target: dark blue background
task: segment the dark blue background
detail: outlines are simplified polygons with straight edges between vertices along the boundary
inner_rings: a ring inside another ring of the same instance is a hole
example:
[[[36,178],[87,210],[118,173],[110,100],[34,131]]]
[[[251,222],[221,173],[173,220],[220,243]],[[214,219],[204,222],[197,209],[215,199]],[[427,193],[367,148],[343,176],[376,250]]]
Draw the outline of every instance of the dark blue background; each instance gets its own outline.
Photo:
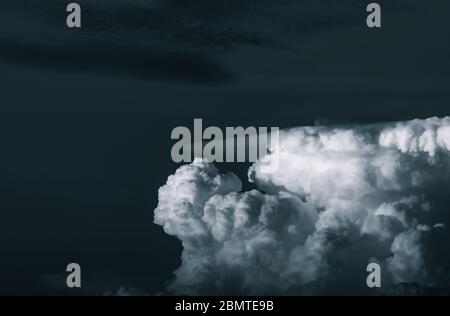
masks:
[[[157,190],[178,166],[170,161],[170,130],[179,125],[192,127],[193,118],[203,118],[205,124],[219,126],[273,126],[286,127],[322,123],[342,124],[401,120],[449,114],[450,76],[448,25],[450,21],[450,3],[446,1],[381,1],[383,28],[374,30],[366,27],[366,6],[370,1],[346,0],[253,0],[242,1],[208,0],[140,0],[78,1],[82,8],[82,29],[68,29],[65,23],[67,2],[46,0],[0,0],[0,294],[102,294],[122,286],[136,288],[150,294],[161,292],[179,263],[181,245],[153,223],[153,210],[157,203]],[[81,290],[66,290],[65,285],[65,267],[71,261],[82,265],[83,285]],[[247,164],[222,167],[245,177]]]

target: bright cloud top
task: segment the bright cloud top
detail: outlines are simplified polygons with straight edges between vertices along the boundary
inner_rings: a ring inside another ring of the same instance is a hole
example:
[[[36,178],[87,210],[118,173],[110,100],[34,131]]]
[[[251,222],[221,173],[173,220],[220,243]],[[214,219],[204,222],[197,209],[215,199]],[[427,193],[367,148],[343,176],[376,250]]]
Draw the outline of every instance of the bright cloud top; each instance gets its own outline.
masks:
[[[382,289],[403,282],[414,282],[427,287],[448,287],[449,263],[445,242],[450,241],[447,227],[449,219],[447,190],[450,184],[450,117],[378,125],[347,127],[301,127],[280,132],[280,145],[270,155],[278,155],[279,165],[277,172],[269,174],[260,172],[265,160],[258,161],[249,169],[249,179],[259,189],[241,193],[242,183],[233,173],[220,174],[216,167],[204,160],[197,160],[191,164],[180,167],[159,190],[159,203],[155,211],[155,223],[163,226],[165,232],[180,239],[183,245],[182,263],[167,291],[180,294],[286,294],[363,293],[368,290],[366,286],[366,265],[375,260],[382,265]]]

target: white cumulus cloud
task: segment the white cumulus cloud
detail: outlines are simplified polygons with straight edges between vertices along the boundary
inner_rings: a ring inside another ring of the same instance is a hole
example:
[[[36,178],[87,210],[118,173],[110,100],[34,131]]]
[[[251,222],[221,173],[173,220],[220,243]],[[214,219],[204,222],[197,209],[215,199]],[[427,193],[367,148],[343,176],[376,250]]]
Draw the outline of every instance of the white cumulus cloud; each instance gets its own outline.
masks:
[[[161,225],[165,232],[180,239],[183,245],[182,263],[167,291],[179,294],[310,294],[366,291],[366,265],[374,258],[382,264],[382,285],[387,286],[405,282],[414,282],[427,286],[446,286],[449,274],[448,257],[442,249],[450,239],[446,227],[449,219],[447,190],[450,184],[450,117],[363,126],[337,127],[303,127],[281,131],[279,147],[270,153],[279,157],[279,169],[273,173],[260,172],[267,160],[259,160],[249,170],[249,180],[255,183],[258,190],[241,192],[242,182],[233,173],[223,174],[211,163],[201,160],[180,167],[159,190],[159,202],[155,212],[155,223]]]

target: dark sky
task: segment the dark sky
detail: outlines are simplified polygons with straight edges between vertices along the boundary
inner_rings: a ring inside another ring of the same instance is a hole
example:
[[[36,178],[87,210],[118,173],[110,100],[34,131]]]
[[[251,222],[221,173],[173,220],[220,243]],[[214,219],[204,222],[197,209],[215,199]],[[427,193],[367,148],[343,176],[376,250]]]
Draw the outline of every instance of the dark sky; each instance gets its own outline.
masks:
[[[123,286],[136,288],[151,294],[161,292],[179,263],[181,245],[152,223],[158,189],[178,166],[170,161],[171,129],[181,125],[191,127],[194,118],[203,118],[205,124],[219,126],[296,126],[313,124],[317,121],[331,123],[367,123],[449,115],[450,45],[448,39],[449,1],[381,1],[383,28],[375,30],[367,28],[365,7],[371,1],[349,0],[249,0],[245,1],[217,0],[90,0],[78,1],[82,8],[82,28],[78,30],[66,28],[65,2],[53,0],[5,0],[0,2],[0,247],[1,251],[0,294],[101,294]],[[65,290],[65,267],[70,261],[82,265],[84,287],[77,292]],[[247,165],[229,167],[244,176]]]

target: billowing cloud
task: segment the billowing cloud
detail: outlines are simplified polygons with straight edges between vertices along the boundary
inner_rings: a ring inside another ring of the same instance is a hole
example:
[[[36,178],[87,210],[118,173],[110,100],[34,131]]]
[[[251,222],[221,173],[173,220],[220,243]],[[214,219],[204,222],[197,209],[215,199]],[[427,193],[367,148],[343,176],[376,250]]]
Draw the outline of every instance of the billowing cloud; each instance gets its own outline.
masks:
[[[448,287],[449,261],[445,248],[450,238],[447,227],[449,219],[447,190],[450,184],[450,117],[375,125],[347,127],[303,127],[280,132],[280,145],[269,155],[278,155],[279,169],[273,173],[265,173],[260,170],[267,160],[259,160],[249,169],[249,179],[259,189],[241,193],[242,183],[233,173],[222,174],[209,162],[202,160],[180,167],[159,190],[159,203],[155,211],[155,223],[163,226],[165,232],[180,239],[183,245],[182,264],[175,272],[175,277],[167,292],[182,294],[294,294],[371,293],[366,285],[366,265],[374,260],[382,265],[382,290],[401,284],[412,283],[427,287]]]

